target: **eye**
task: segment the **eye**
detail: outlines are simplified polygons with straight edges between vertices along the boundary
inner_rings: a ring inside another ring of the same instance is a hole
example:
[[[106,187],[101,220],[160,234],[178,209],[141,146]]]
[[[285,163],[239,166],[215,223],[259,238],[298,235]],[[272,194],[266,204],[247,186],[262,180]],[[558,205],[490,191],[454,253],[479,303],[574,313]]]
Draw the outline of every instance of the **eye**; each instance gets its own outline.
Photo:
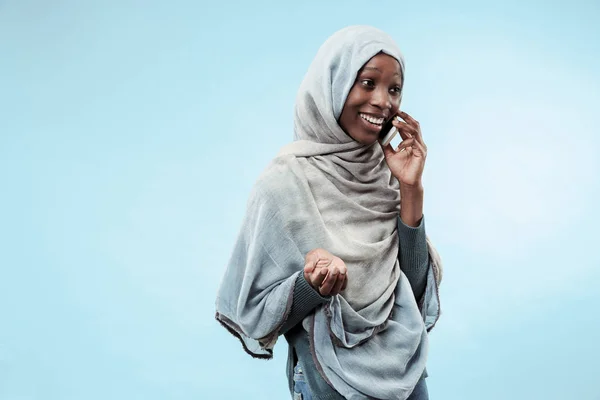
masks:
[[[400,86],[396,86],[391,89],[390,89],[392,93],[396,94],[394,95],[399,95],[401,93],[401,89],[402,90]]]
[[[374,87],[374,81],[371,79],[362,79],[360,82],[362,85],[367,87],[372,88]]]

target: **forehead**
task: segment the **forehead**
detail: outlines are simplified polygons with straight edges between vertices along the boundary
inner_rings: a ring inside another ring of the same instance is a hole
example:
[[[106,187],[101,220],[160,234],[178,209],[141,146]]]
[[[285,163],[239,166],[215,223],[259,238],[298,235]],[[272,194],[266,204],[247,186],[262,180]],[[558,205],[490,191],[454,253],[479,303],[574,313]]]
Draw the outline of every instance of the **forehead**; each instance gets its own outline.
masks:
[[[380,53],[371,58],[367,63],[365,63],[359,72],[372,71],[387,75],[397,75],[401,78],[401,69],[400,64],[395,58],[391,56],[386,54]]]

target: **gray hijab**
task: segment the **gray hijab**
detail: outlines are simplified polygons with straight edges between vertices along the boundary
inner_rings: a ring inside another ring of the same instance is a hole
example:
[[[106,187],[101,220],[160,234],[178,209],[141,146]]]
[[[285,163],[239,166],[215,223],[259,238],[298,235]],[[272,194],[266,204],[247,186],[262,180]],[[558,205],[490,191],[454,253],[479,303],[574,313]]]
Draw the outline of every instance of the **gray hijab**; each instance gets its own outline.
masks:
[[[341,394],[348,399],[406,399],[424,372],[428,345],[427,330],[432,328],[440,314],[437,287],[441,277],[441,261],[428,240],[430,259],[427,287],[422,304],[417,305],[409,283],[400,268],[397,256],[398,247],[397,222],[400,203],[398,183],[388,168],[379,144],[364,146],[350,138],[337,123],[347,96],[361,67],[381,51],[395,58],[404,72],[403,57],[391,37],[377,29],[365,26],[352,26],[339,31],[329,38],[319,50],[300,87],[295,108],[294,141],[284,148],[259,177],[249,197],[246,215],[217,296],[217,319],[241,340],[247,352],[256,357],[269,358],[292,304],[294,284],[303,267],[305,254],[315,248],[323,248],[344,260],[348,268],[348,287],[304,319],[303,325],[309,336],[313,357],[321,375]]]

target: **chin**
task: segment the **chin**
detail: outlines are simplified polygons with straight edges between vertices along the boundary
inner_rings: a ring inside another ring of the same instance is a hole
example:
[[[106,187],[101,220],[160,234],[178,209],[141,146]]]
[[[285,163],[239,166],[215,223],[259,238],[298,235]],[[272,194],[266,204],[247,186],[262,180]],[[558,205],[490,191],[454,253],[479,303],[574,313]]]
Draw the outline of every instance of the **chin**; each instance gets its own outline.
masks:
[[[371,145],[375,143],[378,139],[378,135],[373,135],[375,134],[361,132],[361,133],[353,135],[350,135],[354,140],[364,145]]]

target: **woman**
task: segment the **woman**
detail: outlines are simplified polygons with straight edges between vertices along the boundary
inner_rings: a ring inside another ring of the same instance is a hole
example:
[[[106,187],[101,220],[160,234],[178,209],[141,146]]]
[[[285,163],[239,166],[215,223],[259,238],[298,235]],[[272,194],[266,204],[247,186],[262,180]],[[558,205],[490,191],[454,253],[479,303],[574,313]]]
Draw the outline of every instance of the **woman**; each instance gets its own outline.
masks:
[[[217,319],[240,340],[248,354],[258,358],[271,358],[274,344],[282,333],[289,342],[288,374],[291,394],[297,399],[427,399],[425,366],[428,346],[427,334],[440,316],[437,289],[441,276],[441,265],[438,255],[426,239],[424,227],[422,174],[427,152],[418,123],[399,109],[404,77],[404,60],[394,41],[382,31],[368,26],[351,26],[335,33],[320,48],[300,87],[295,108],[294,141],[284,148],[259,177],[248,200],[247,213],[217,297]],[[378,135],[384,121],[399,116],[394,122],[403,140],[397,149],[379,144]]]

